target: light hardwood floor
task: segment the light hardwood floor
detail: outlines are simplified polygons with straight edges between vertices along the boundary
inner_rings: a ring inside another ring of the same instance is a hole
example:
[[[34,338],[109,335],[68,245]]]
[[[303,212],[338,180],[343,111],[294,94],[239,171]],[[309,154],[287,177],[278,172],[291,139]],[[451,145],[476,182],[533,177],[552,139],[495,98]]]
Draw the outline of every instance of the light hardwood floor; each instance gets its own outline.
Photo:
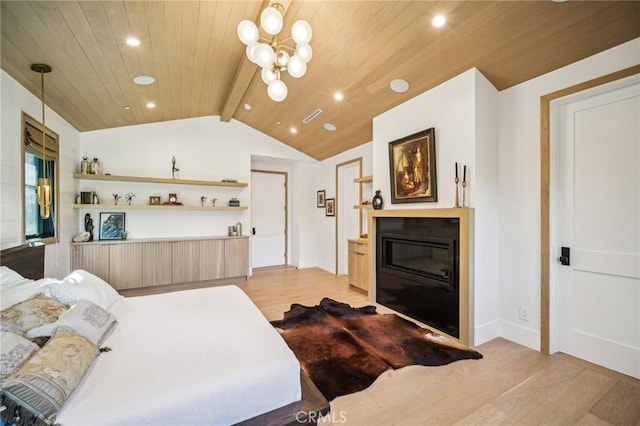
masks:
[[[640,425],[640,381],[563,354],[547,356],[499,337],[476,348],[484,355],[484,359],[459,361],[445,366],[433,367],[410,366],[397,371],[391,370],[382,375],[367,390],[337,398],[331,402],[331,412],[320,424],[377,425],[483,425],[506,424],[543,425]],[[255,270],[249,281],[237,283],[251,298],[268,320],[281,319],[292,303],[316,305],[324,296],[359,307],[369,303],[365,295],[349,288],[346,276],[336,276],[319,269],[268,268]],[[389,311],[381,306],[380,313]]]

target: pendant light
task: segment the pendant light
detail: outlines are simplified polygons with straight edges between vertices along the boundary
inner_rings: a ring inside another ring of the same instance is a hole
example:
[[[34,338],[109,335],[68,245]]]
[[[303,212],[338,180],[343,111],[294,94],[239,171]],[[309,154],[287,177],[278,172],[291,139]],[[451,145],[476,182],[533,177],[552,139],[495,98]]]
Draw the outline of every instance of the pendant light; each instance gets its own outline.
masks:
[[[260,37],[260,32],[255,23],[249,20],[242,20],[237,27],[237,34],[241,42],[247,46],[245,50],[248,59],[262,68],[261,73],[262,79],[267,86],[267,94],[274,102],[281,102],[287,97],[288,91],[286,84],[281,78],[285,70],[292,78],[301,78],[307,72],[307,64],[311,59],[313,53],[309,43],[312,37],[312,28],[307,21],[299,20],[294,23],[291,29],[291,38],[282,39],[279,34],[283,28],[283,20],[284,6],[276,2],[263,10],[260,16],[260,25],[263,31],[269,35],[265,38]],[[291,40],[295,43],[295,48],[285,44]]]
[[[46,134],[45,111],[45,97],[44,74],[52,72],[52,68],[48,65],[44,64],[33,64],[30,68],[34,71],[40,73],[41,79],[41,93],[42,115],[42,169],[43,177],[38,178],[37,194],[37,198],[40,209],[40,215],[42,219],[46,219],[50,217],[51,195],[52,194],[51,181],[47,176],[46,155]]]

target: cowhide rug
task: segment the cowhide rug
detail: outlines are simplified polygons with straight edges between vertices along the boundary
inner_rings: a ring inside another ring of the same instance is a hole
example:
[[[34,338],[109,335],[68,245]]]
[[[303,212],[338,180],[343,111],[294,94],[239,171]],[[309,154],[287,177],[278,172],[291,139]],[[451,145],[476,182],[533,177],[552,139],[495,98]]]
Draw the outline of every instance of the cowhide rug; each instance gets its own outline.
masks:
[[[327,399],[331,400],[339,396],[363,390],[372,384],[379,375],[390,368],[397,369],[410,365],[437,366],[464,359],[481,359],[481,354],[405,319],[395,314],[377,314],[375,305],[356,308],[325,297],[318,306],[309,307],[294,303],[282,320],[271,321],[273,326],[281,329],[281,334],[300,362],[303,369]]]

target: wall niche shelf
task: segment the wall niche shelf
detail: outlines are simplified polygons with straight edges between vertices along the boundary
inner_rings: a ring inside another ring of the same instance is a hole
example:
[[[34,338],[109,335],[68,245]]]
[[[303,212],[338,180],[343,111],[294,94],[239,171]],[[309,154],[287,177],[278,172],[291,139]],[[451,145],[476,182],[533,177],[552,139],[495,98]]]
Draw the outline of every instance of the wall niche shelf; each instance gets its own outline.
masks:
[[[354,205],[353,209],[372,209],[372,204],[362,204],[360,205]]]
[[[373,180],[373,176],[369,175],[370,176],[364,176],[357,178],[354,179],[354,183],[371,183]]]
[[[122,182],[135,182],[152,183],[171,184],[194,185],[229,187],[247,187],[248,183],[236,182],[210,181],[204,180],[175,179],[165,178],[141,177],[133,176],[111,175],[96,175],[90,174],[74,173],[73,175],[74,179]],[[222,209],[217,207],[209,209]],[[174,208],[177,206],[170,206],[170,208]]]
[[[201,210],[230,211],[248,210],[248,206],[215,206],[217,207],[209,206],[196,206],[174,205],[136,205],[120,204],[116,205],[106,204],[72,204],[74,209],[108,210],[137,209],[157,209],[180,210]]]

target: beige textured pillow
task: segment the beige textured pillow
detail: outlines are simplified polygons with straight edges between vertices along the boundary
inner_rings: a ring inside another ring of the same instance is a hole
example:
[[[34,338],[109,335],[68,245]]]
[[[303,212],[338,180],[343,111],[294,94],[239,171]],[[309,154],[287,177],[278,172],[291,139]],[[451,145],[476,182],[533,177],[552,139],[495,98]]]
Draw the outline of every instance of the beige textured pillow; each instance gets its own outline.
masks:
[[[53,422],[57,413],[76,388],[89,369],[99,352],[98,347],[85,338],[71,331],[58,331],[39,352],[30,358],[28,362],[13,375],[0,381],[0,386],[5,397],[5,404],[10,411],[17,406],[28,411],[31,416]],[[27,416],[23,411],[23,418]]]
[[[0,330],[13,332],[24,336],[30,329],[49,323],[55,322],[58,317],[69,307],[57,301],[42,294],[39,294],[32,298],[16,304],[7,309],[0,312]]]

